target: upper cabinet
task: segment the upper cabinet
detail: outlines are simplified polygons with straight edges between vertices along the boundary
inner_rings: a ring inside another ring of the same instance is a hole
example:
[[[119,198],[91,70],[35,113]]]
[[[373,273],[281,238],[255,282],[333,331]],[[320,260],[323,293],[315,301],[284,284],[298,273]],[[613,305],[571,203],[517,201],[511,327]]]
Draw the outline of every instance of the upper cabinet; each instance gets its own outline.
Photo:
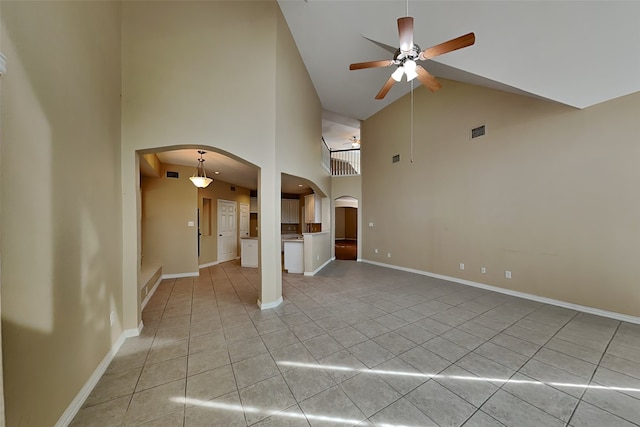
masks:
[[[258,213],[258,206],[257,197],[250,197],[250,213]]]
[[[309,195],[305,196],[305,223],[322,223],[322,211],[321,198],[314,194]]]
[[[298,199],[281,199],[281,223],[288,224],[299,224],[300,220],[300,207]]]

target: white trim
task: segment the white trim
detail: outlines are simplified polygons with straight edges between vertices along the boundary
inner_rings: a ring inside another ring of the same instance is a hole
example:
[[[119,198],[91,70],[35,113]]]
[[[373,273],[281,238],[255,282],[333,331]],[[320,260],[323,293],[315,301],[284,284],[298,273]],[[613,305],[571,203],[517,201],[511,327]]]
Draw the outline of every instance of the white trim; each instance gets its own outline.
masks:
[[[122,333],[89,378],[68,407],[56,423],[54,427],[65,427],[70,424],[108,367],[114,357],[124,342],[126,338],[139,336],[141,329],[129,329],[122,332]]]
[[[161,275],[158,279],[153,286],[151,290],[146,296],[142,303],[141,307],[141,311],[145,308],[147,304],[157,289],[159,285],[162,281],[163,280],[163,276]]]
[[[322,265],[318,268],[312,272],[304,272],[304,276],[313,276],[316,274],[331,262],[336,259],[333,257],[328,260]]]
[[[205,268],[216,265],[220,264],[220,262],[218,261],[214,261],[212,262],[211,262],[199,265],[199,269]]]
[[[170,279],[179,278],[194,277],[198,277],[199,275],[199,271],[197,272],[180,273],[172,274],[163,274],[160,279]]]
[[[283,297],[282,296],[277,300],[273,302],[264,304],[259,300],[257,302],[258,307],[262,310],[264,310],[274,308],[280,305],[283,301]]]
[[[363,262],[384,267],[408,272],[427,276],[488,290],[521,298],[574,310],[622,321],[636,324],[640,324],[640,317],[632,316],[624,314],[581,305],[531,294],[471,281],[450,276],[442,275],[425,271],[372,261],[364,259]]]

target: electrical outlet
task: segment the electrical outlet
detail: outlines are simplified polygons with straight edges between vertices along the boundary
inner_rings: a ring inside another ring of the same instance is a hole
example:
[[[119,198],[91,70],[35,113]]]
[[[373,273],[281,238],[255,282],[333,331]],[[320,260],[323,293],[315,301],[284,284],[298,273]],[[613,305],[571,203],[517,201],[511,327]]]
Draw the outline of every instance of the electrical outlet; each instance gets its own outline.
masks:
[[[379,252],[377,248],[375,250],[374,248],[374,253],[378,254],[377,253]]]
[[[387,257],[390,258],[391,258],[391,253],[389,253],[391,252],[387,253]]]
[[[112,311],[110,314],[110,325],[113,326],[115,322],[115,312]]]
[[[510,279],[512,278],[511,273],[511,271],[507,271],[509,270],[505,271],[505,278]]]
[[[484,267],[481,267],[481,272],[482,274],[486,274],[486,267],[482,266]]]
[[[319,255],[317,255],[317,259],[319,262]]]
[[[464,263],[460,263],[459,265],[459,269],[462,270],[466,269],[465,268],[465,264]]]

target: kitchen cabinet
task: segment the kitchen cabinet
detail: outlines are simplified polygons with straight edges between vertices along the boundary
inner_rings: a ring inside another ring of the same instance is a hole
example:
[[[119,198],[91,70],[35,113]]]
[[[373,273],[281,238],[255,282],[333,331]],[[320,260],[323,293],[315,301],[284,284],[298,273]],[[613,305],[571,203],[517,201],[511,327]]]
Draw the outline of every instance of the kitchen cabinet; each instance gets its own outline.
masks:
[[[299,199],[281,199],[281,223],[288,224],[299,224]]]
[[[284,240],[284,268],[290,273],[304,273],[304,241],[301,239]]]
[[[255,268],[258,267],[258,242],[257,238],[242,238],[241,253],[241,267],[251,267]]]
[[[321,199],[318,195],[314,194],[309,195],[305,196],[305,223],[309,224],[312,223],[322,223],[322,210]]]
[[[250,197],[250,213],[258,213],[258,204],[257,197]]]

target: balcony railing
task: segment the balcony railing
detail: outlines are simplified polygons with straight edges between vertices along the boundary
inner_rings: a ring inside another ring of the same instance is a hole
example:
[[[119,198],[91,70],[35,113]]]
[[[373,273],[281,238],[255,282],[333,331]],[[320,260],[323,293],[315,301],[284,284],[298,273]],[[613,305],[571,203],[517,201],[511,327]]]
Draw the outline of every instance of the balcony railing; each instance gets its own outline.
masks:
[[[340,150],[330,151],[331,172],[332,176],[341,176],[360,175],[360,149],[349,149],[347,150]]]

